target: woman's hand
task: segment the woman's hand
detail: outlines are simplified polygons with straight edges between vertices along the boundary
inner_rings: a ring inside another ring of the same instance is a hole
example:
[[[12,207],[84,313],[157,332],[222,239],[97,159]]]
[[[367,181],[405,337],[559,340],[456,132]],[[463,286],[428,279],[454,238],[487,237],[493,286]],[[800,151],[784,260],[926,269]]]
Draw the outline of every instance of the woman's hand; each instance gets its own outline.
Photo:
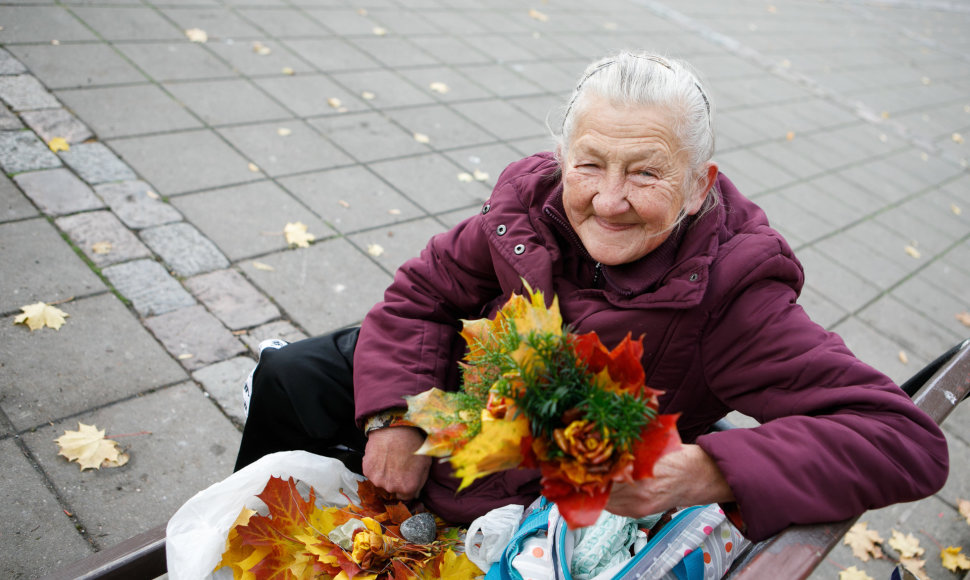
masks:
[[[723,475],[713,460],[698,445],[681,445],[679,450],[662,456],[653,467],[653,477],[628,483],[614,485],[605,509],[613,514],[635,518],[667,511],[672,508],[734,501],[734,496]]]
[[[425,439],[424,432],[414,427],[400,426],[379,429],[369,432],[363,460],[363,474],[376,486],[395,495],[398,499],[405,500],[412,499],[418,496],[429,475],[432,457],[413,454],[422,445]]]

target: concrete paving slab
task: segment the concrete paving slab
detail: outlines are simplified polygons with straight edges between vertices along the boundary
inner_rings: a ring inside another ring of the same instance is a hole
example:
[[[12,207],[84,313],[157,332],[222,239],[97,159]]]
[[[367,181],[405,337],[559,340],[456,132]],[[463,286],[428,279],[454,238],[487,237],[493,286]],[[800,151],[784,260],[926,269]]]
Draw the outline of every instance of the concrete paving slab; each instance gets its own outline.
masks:
[[[0,49],[0,75],[18,75],[27,72],[26,67],[8,51],[4,49]]]
[[[857,314],[859,318],[886,336],[890,337],[896,342],[929,361],[942,354],[965,337],[960,333],[948,329],[943,323],[927,317],[915,310],[912,306],[893,295],[885,295],[868,306]]]
[[[182,383],[40,429],[24,436],[24,440],[84,527],[86,534],[100,548],[109,547],[167,521],[181,505],[197,492],[226,477],[231,473],[240,434],[194,384]],[[75,430],[79,421],[106,429],[106,435],[135,434],[116,439],[131,457],[123,467],[81,471],[76,464],[56,455],[56,445],[51,441],[67,430]]]
[[[423,105],[434,103],[435,99],[430,90],[426,86],[419,88],[404,78],[395,71],[387,70],[336,73],[332,75],[335,80],[349,89],[358,96],[365,92],[371,92],[375,97],[369,101],[372,107],[387,108],[404,106]]]
[[[324,7],[316,6],[306,6],[306,11],[314,20],[323,24],[333,33],[338,33],[342,35],[371,35],[374,27],[379,25],[370,17],[370,13],[365,10],[363,14],[357,9],[352,9],[344,6]]]
[[[382,298],[384,288],[390,283],[391,277],[345,240],[336,239],[314,244],[310,248],[285,251],[263,257],[259,260],[275,269],[269,272],[256,269],[251,262],[243,262],[240,266],[248,278],[269,295],[274,297],[276,302],[293,321],[312,335],[359,322],[370,308]]]
[[[115,44],[117,48],[138,67],[156,81],[197,80],[231,77],[236,76],[232,69],[199,45],[187,42],[151,42],[153,43]]]
[[[15,112],[58,107],[59,104],[53,95],[32,75],[25,74],[14,76],[0,76],[0,98]]]
[[[18,430],[22,430],[125,398],[158,386],[173,383],[186,377],[181,369],[159,346],[117,298],[110,293],[57,305],[71,316],[59,330],[44,328],[32,332],[23,325],[14,325],[10,316],[0,325],[0,337],[5,345],[0,376],[6,387],[0,406]],[[32,353],[45,352],[45,362],[40,366]]]
[[[368,254],[372,259],[383,267],[387,272],[392,273],[407,260],[417,256],[426,246],[431,237],[446,230],[440,223],[430,218],[397,224],[357,234],[348,235],[348,239]]]
[[[280,77],[286,77],[290,76],[282,71],[289,69],[294,74],[298,75],[315,72],[311,66],[281,43],[267,40],[261,42],[272,51],[267,55],[258,55],[253,51],[251,43],[235,42],[230,43],[226,42],[208,44],[208,49],[229,63],[234,69],[247,76],[260,75],[276,75]]]
[[[120,159],[101,142],[91,142],[73,146],[68,150],[60,153],[61,159],[83,179],[91,185],[108,182],[131,180],[138,178],[131,168]]]
[[[228,359],[245,351],[244,346],[213,316],[200,305],[177,310],[145,320],[144,324],[173,356],[187,369],[191,371],[212,363]]]
[[[254,287],[241,275],[236,270],[226,269],[199,275],[186,280],[185,285],[213,315],[231,330],[245,329],[259,325],[279,317],[280,313],[277,307]]]
[[[206,393],[215,401],[226,415],[240,428],[245,424],[246,418],[243,409],[243,385],[257,363],[253,358],[246,356],[240,356],[204,367],[192,373],[193,379],[201,384]]]
[[[399,160],[371,163],[370,168],[398,189],[412,201],[430,213],[444,212],[484,201],[490,193],[490,189],[479,182],[460,182],[456,176],[464,170],[441,155],[431,154]]]
[[[378,113],[366,113],[362,114],[350,114],[310,120],[311,125],[346,151],[358,161],[366,162],[428,152],[428,147],[415,140],[413,133]]]
[[[10,111],[5,105],[0,105],[0,131],[10,131],[22,129],[25,127],[18,116]]]
[[[237,148],[263,171],[273,177],[322,169],[351,164],[352,159],[305,123],[298,121],[289,121],[282,124],[278,122],[266,123],[219,129],[219,133]],[[284,136],[278,132],[281,127],[287,128],[290,132]]]
[[[183,222],[143,229],[140,234],[143,241],[170,266],[177,275],[187,277],[228,266],[228,261],[215,245],[201,234],[193,225]]]
[[[496,96],[504,98],[508,98],[543,94],[547,91],[537,84],[517,73],[506,65],[493,64],[462,67],[462,73],[484,87]]]
[[[431,66],[427,67],[399,69],[394,72],[418,87],[427,90],[432,83],[444,83],[448,88],[447,93],[434,93],[433,97],[442,102],[454,102],[486,98],[491,96],[491,92],[476,82],[474,78],[464,75],[460,70],[448,67],[438,66]],[[375,106],[380,106],[382,96],[378,94],[374,101]]]
[[[4,222],[22,219],[37,216],[38,211],[13,183],[10,179],[0,174],[0,222]]]
[[[161,200],[159,195],[154,193],[149,185],[142,181],[126,181],[124,182],[100,184],[94,188],[96,194],[102,198],[116,215],[130,228],[139,229],[178,221],[182,220],[182,215],[171,205]]]
[[[5,44],[24,42],[50,43],[54,40],[63,41],[85,41],[96,40],[96,36],[75,18],[63,6],[5,6],[0,8],[0,20],[8,23],[0,33],[0,43]]]
[[[472,174],[475,180],[490,188],[494,186],[502,172],[506,169],[509,164],[522,158],[516,150],[504,144],[497,144],[493,145],[481,145],[447,152],[446,156],[463,168],[464,172]]]
[[[64,139],[70,144],[76,144],[92,138],[94,133],[65,108],[25,112],[21,115],[24,122],[45,142],[49,142],[54,138],[59,137]]]
[[[45,44],[13,45],[8,48],[19,59],[30,67],[31,73],[52,90],[67,88],[86,87],[115,84],[145,82],[145,77],[110,46],[100,43],[88,44]]]
[[[857,357],[886,375],[898,384],[903,383],[941,353],[937,353],[930,357],[924,356],[910,348],[909,343],[902,345],[893,337],[887,337],[859,318],[851,316],[829,329],[840,335],[846,344]],[[899,356],[900,351],[905,352],[908,362],[903,364]]]
[[[249,348],[253,354],[258,354],[259,350],[259,345],[262,341],[270,339],[281,339],[288,342],[295,342],[307,338],[307,335],[295,327],[289,321],[276,321],[258,327],[241,336],[242,340]]]
[[[155,187],[157,192],[163,195],[171,195],[252,181],[261,177],[248,169],[248,160],[210,131],[187,131],[153,136],[110,140],[109,144],[141,176]]]
[[[165,84],[165,89],[208,124],[212,126],[273,120],[290,120],[292,115],[249,81],[232,79],[230,80],[172,83]]]
[[[333,234],[329,227],[297,201],[272,182],[265,181],[257,183],[182,196],[174,200],[173,204],[232,260],[238,260],[259,255],[288,247],[283,231],[287,223],[301,222],[307,225],[310,233],[321,239]],[[192,246],[186,246],[185,252],[193,251]]]
[[[452,106],[457,112],[498,137],[503,138],[526,138],[544,136],[549,133],[544,124],[523,113],[512,105],[501,100],[489,100],[470,103],[456,104]]]
[[[6,174],[13,174],[42,169],[47,169],[61,166],[61,161],[56,155],[52,153],[46,144],[30,131],[1,131],[0,136],[0,166]]]
[[[254,82],[286,107],[300,117],[331,116],[343,115],[338,109],[346,108],[347,112],[368,111],[368,107],[358,96],[360,95],[336,83],[329,77],[318,74],[297,74],[255,79]],[[340,103],[340,107],[333,107],[328,101],[336,98]],[[366,89],[377,94],[375,89]]]
[[[301,55],[303,59],[321,72],[331,72],[379,68],[379,63],[357,46],[337,38],[326,38],[322,39],[289,39],[282,43],[292,51]]]
[[[843,265],[813,247],[807,247],[799,250],[797,255],[804,268],[807,286],[811,287],[830,300],[834,301],[848,311],[856,311],[878,296],[881,292],[880,288],[864,277],[855,272],[852,268]]]
[[[53,302],[103,291],[104,285],[63,240],[51,224],[41,218],[9,223],[0,225],[0,308],[1,313],[19,312],[20,307],[40,301]]]
[[[153,256],[148,248],[109,211],[94,211],[60,218],[55,222],[74,242],[96,266],[102,267],[138,258],[147,258]]]
[[[74,524],[64,512],[56,497],[47,489],[46,483],[14,439],[0,440],[0,467],[5,475],[4,489],[5,501],[0,511],[3,515],[5,532],[0,539],[0,565],[6,578],[37,578],[93,553],[93,549],[75,529]]]
[[[205,30],[211,42],[229,39],[237,42],[248,43],[252,42],[244,39],[263,39],[263,32],[236,13],[229,7],[207,7],[203,8],[189,7],[160,8],[159,10],[164,16],[173,21],[183,30],[194,28]]]
[[[57,95],[69,108],[88,122],[101,139],[197,128],[203,124],[163,90],[154,84],[139,84],[129,86],[79,89],[58,91]],[[131,113],[139,110],[138,114]]]
[[[53,216],[64,215],[80,211],[102,208],[104,204],[99,200],[90,187],[65,168],[60,168],[19,174],[13,178],[17,184],[30,199],[45,213]]]
[[[104,268],[103,273],[122,296],[131,302],[134,309],[143,317],[161,314],[197,304],[195,300],[182,286],[179,282],[168,273],[162,265],[153,260],[139,260]]]
[[[305,36],[323,36],[331,32],[326,26],[312,16],[308,19],[304,14],[284,7],[278,8],[262,6],[264,7],[236,8],[235,12],[270,35],[278,38],[282,37]],[[323,18],[328,20],[325,14],[322,14]]]
[[[278,183],[301,201],[332,227],[341,232],[347,233],[377,225],[386,225],[415,218],[423,214],[418,208],[385,182],[363,167],[354,166],[281,178]]]
[[[830,328],[840,321],[847,317],[850,313],[839,305],[811,287],[806,285],[799,296],[798,303],[806,311],[813,321],[826,328]]]

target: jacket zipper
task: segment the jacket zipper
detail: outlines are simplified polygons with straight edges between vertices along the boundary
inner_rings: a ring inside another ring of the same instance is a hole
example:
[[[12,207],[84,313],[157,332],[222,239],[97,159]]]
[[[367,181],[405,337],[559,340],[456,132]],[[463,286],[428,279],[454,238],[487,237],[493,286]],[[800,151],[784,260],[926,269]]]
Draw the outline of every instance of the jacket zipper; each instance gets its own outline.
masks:
[[[593,261],[593,259],[584,246],[578,236],[569,224],[560,219],[557,215],[547,208],[543,212],[558,225],[560,229],[580,251],[583,256],[589,261]],[[601,264],[597,261],[595,265],[592,287],[599,288],[600,284],[600,276],[602,269]]]

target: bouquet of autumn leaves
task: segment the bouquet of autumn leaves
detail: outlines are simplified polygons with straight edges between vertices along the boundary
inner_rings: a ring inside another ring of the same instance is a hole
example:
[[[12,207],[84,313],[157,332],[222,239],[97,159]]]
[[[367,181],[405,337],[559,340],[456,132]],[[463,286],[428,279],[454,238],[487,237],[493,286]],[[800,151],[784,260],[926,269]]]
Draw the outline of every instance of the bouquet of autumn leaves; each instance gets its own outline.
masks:
[[[461,333],[468,346],[462,366],[463,384],[460,391],[446,392],[435,388],[409,398],[406,419],[428,433],[420,454],[448,458],[461,482],[459,491],[481,476],[519,467],[540,469],[542,494],[556,504],[571,529],[595,524],[607,501],[613,484],[648,478],[657,459],[680,444],[675,415],[657,415],[659,391],[647,387],[641,361],[643,352],[642,339],[632,340],[630,334],[611,351],[601,343],[595,332],[579,335],[564,330],[556,297],[547,309],[542,293],[526,286],[528,296],[513,295],[492,320],[465,321]]]

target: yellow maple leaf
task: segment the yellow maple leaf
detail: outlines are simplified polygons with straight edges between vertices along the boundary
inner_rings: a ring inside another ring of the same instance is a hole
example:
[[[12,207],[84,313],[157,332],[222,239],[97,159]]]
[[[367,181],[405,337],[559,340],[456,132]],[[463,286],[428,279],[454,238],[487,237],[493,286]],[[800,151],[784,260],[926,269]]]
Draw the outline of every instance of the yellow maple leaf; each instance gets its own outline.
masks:
[[[287,223],[284,229],[286,240],[289,245],[295,245],[298,247],[306,248],[315,240],[315,236],[307,231],[308,227],[301,222]]]
[[[55,307],[43,302],[20,307],[23,313],[15,317],[14,324],[26,324],[31,331],[36,330],[45,326],[58,330],[65,322],[65,318],[70,315]]]
[[[522,463],[521,441],[530,435],[529,423],[525,415],[520,413],[516,417],[499,420],[483,420],[481,432],[466,445],[451,456],[450,461],[454,469],[455,476],[462,479],[458,491],[462,490],[479,477],[518,467]]]
[[[184,31],[186,36],[191,42],[198,43],[206,43],[208,39],[207,33],[203,30],[198,28],[192,28]]]
[[[124,465],[128,459],[127,454],[122,454],[116,441],[105,439],[105,430],[99,430],[95,425],[88,425],[78,422],[79,429],[75,431],[67,431],[55,440],[59,447],[59,455],[65,456],[69,460],[78,462],[82,471],[86,469],[99,469],[103,466],[110,467]]]
[[[891,538],[889,541],[889,545],[898,552],[904,558],[914,558],[923,554],[924,550],[919,544],[919,540],[912,534],[903,534],[893,529]]]
[[[926,561],[916,558],[909,558],[901,557],[899,560],[899,564],[903,566],[908,571],[919,579],[922,580],[931,580],[925,569]]]
[[[442,555],[441,563],[436,575],[432,577],[442,580],[469,580],[481,576],[483,572],[475,564],[470,561],[464,553],[460,554],[456,554],[453,550],[449,549]]]
[[[964,570],[970,570],[970,559],[961,553],[962,548],[950,546],[941,550],[941,555],[942,566],[950,571],[955,572],[959,569]]]
[[[98,254],[107,254],[111,252],[113,248],[112,242],[106,241],[100,241],[92,244],[91,249],[93,253]]]
[[[874,580],[865,571],[857,569],[855,565],[839,572],[839,580]]]
[[[49,148],[52,152],[65,151],[70,151],[70,146],[66,139],[62,137],[53,137],[48,143]]]
[[[961,515],[965,517],[968,524],[970,524],[970,500],[962,499],[958,499],[957,502],[958,511]]]
[[[855,556],[866,563],[871,557],[878,558],[882,558],[883,554],[881,549],[877,544],[884,542],[877,530],[868,530],[868,522],[858,522],[850,528],[843,539],[843,543],[849,546]]]
[[[547,15],[535,9],[529,9],[528,15],[532,18],[541,22],[547,22],[549,18]]]

